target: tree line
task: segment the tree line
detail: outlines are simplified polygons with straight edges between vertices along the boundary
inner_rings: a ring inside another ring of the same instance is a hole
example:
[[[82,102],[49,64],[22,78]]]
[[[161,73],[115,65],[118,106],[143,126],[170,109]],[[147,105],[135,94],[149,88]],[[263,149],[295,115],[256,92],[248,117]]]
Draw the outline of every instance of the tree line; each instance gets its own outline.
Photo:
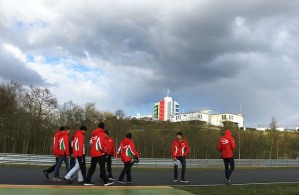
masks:
[[[0,86],[0,152],[5,153],[44,154],[51,154],[52,143],[54,134],[60,126],[69,126],[74,133],[82,123],[88,127],[85,138],[87,144],[92,130],[95,129],[100,121],[104,121],[107,129],[118,145],[121,140],[128,132],[132,132],[137,151],[141,153],[141,157],[150,158],[170,158],[171,154],[170,147],[177,131],[181,131],[189,143],[191,150],[188,158],[211,159],[220,158],[220,154],[217,150],[217,143],[219,138],[227,128],[231,129],[237,146],[234,152],[235,158],[248,159],[263,159],[296,158],[299,145],[299,136],[298,132],[280,132],[276,130],[276,119],[272,118],[270,125],[270,129],[264,132],[258,131],[254,129],[244,131],[235,126],[233,123],[225,122],[222,127],[216,127],[200,121],[195,121],[175,123],[156,121],[147,121],[126,119],[125,114],[123,110],[118,110],[114,112],[97,110],[95,103],[87,103],[83,106],[75,104],[72,100],[67,101],[60,105],[55,97],[47,88],[33,87],[26,87],[13,81],[7,84],[2,83]]]

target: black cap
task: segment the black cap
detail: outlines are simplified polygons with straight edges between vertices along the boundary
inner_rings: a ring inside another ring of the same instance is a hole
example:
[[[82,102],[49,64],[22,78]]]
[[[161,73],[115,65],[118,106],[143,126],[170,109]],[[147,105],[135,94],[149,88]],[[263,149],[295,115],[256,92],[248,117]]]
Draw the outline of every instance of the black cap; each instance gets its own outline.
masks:
[[[98,127],[104,129],[105,128],[105,124],[102,122],[101,121],[98,125]]]
[[[131,139],[132,137],[132,133],[128,133],[126,134],[126,138],[127,138]]]
[[[63,127],[62,125],[60,128],[60,131],[64,131],[65,129],[64,125]]]
[[[175,134],[180,135],[182,136],[183,135],[182,132],[178,132]]]
[[[81,130],[87,131],[87,127],[85,125],[81,125],[80,127],[80,131]]]

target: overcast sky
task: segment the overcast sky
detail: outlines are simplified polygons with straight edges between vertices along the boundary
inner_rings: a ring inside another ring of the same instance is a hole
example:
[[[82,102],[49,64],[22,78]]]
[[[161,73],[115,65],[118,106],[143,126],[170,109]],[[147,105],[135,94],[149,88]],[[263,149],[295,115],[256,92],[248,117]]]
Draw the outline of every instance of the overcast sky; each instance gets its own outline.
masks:
[[[156,0],[118,0],[93,0],[49,0],[45,1],[31,0],[0,0],[0,82],[5,83],[14,80],[22,84],[48,88],[61,104],[69,100],[81,105],[90,102],[95,102],[98,108],[114,112],[118,109],[123,109],[127,115],[152,114],[154,104],[165,97],[169,88],[171,98],[179,103],[181,112],[196,110],[211,109],[213,113],[242,112],[245,118],[245,126],[269,125],[272,117],[276,118],[280,126],[295,125],[299,126],[299,56],[299,1],[271,0],[232,0],[228,1],[218,0]]]

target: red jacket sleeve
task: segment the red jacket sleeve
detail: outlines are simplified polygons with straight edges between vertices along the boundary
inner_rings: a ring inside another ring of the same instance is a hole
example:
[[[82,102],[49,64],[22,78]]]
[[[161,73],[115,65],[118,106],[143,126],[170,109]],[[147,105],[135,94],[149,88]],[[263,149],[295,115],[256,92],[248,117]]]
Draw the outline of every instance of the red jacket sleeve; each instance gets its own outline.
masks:
[[[218,142],[218,150],[221,151],[222,151],[221,144],[221,137]]]
[[[66,156],[70,157],[68,156],[70,155],[69,146],[69,139],[67,134],[64,138],[65,144],[65,148],[66,146],[65,151]]]
[[[132,142],[131,140],[130,146],[132,150],[135,155],[135,156],[139,157],[138,151],[137,153],[133,140]]]
[[[230,140],[231,146],[231,147],[233,150],[236,146],[235,142],[232,136]]]

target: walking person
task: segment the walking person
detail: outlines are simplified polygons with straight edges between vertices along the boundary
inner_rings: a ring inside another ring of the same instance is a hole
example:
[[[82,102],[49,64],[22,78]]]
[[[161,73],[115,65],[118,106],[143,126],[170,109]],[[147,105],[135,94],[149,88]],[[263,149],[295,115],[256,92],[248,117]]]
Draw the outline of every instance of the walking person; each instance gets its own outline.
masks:
[[[43,173],[47,179],[49,179],[49,175],[47,175],[53,172],[54,172],[58,159],[58,145],[60,144],[58,144],[60,132],[63,130],[65,130],[65,127],[63,126],[61,127],[59,127],[61,128],[57,130],[54,136],[52,146],[52,152],[54,156],[55,154],[55,164],[50,167],[47,169],[43,170]]]
[[[69,184],[73,183],[72,182],[72,177],[78,170],[78,183],[84,183],[84,182],[86,179],[86,170],[85,151],[85,144],[84,135],[87,130],[86,126],[82,125],[79,130],[76,130],[73,136],[72,144],[73,152],[73,157],[75,161],[75,164],[73,168],[69,171],[65,177],[66,182]]]
[[[64,130],[60,130],[60,133],[58,139],[58,145],[54,146],[57,147],[57,154],[58,158],[56,166],[54,172],[53,182],[59,182],[63,180],[59,178],[59,170],[62,164],[62,162],[64,162],[66,166],[66,172],[69,172],[70,168],[69,170],[69,135],[70,129],[66,129],[62,128]],[[57,145],[57,142],[56,143]]]
[[[86,180],[84,183],[85,186],[89,186],[96,185],[90,181],[96,168],[97,163],[99,164],[100,168],[100,174],[102,177],[104,182],[104,186],[108,186],[113,184],[115,182],[110,182],[106,174],[105,165],[105,137],[104,128],[105,126],[103,122],[100,122],[97,129],[93,130],[91,135],[90,142],[91,145],[90,148],[91,164],[87,174]]]
[[[127,175],[127,183],[130,184],[132,183],[131,170],[131,168],[134,164],[139,162],[139,155],[135,148],[134,142],[131,140],[132,136],[131,132],[130,134],[129,132],[123,140],[122,140],[118,149],[117,156],[121,159],[124,164],[124,167],[119,177],[118,182],[118,183],[125,184],[124,180],[124,176]]]
[[[109,136],[109,131],[107,130],[105,130],[105,139],[106,151],[105,155],[106,159],[106,167],[108,175],[108,179],[111,181],[114,181],[115,179],[112,174],[112,166],[111,168],[112,162],[112,158],[114,158],[116,154],[115,150],[115,146],[113,138]],[[100,174],[100,178],[102,179],[102,177]]]
[[[227,129],[225,132],[225,134],[221,137],[220,138],[218,142],[218,150],[222,152],[222,157],[224,162],[225,170],[225,177],[224,182],[228,185],[232,184],[231,183],[230,179],[231,175],[235,168],[233,153],[233,151],[236,146],[235,142],[232,136],[231,130]]]
[[[72,143],[74,139],[74,137],[76,133],[76,132],[77,131],[73,132],[72,136],[70,137],[69,144],[70,158],[70,170],[74,167],[76,163],[76,159],[73,155],[73,143]]]
[[[181,177],[180,182],[184,183],[188,183],[189,182],[185,179],[186,165],[186,156],[189,154],[190,150],[188,143],[183,137],[183,136],[182,132],[177,132],[176,135],[176,139],[174,139],[172,145],[171,149],[172,157],[174,161],[174,180],[172,181],[177,182],[178,180],[178,168],[179,162],[182,166]]]

